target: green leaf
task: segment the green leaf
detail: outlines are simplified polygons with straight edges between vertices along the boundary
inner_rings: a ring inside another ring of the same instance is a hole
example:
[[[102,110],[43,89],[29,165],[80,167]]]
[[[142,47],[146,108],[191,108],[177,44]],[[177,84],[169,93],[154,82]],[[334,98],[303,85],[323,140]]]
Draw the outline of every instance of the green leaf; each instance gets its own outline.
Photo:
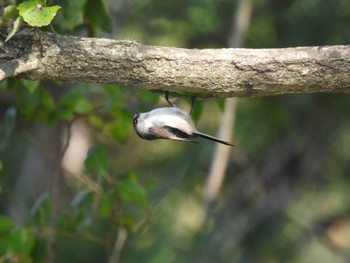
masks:
[[[10,6],[5,7],[3,11],[3,14],[0,18],[0,25],[1,25],[10,20],[13,20],[19,16],[19,13],[17,7],[13,5],[8,5]]]
[[[63,231],[89,231],[93,223],[93,214],[92,216],[91,211],[94,201],[96,198],[96,193],[88,190],[85,190],[78,193],[73,199],[71,203],[72,212],[70,217],[62,218],[59,222],[59,230]]]
[[[94,114],[90,114],[89,117],[89,122],[93,127],[97,129],[101,129],[104,125],[104,121],[103,120],[99,115]]]
[[[122,214],[123,215],[120,215],[117,219],[118,226],[119,225],[128,226],[130,228],[134,228],[136,224],[134,219],[130,216]]]
[[[5,216],[0,216],[0,236],[7,232],[8,232],[13,228],[14,228],[15,225],[13,221],[7,217]]]
[[[84,13],[85,18],[91,22],[94,27],[101,29],[107,32],[111,31],[111,21],[106,11],[104,4],[102,0],[87,0],[85,4],[85,8]]]
[[[18,8],[20,16],[22,16],[25,22],[32,26],[39,27],[46,26],[50,24],[52,20],[55,16],[60,6],[52,6],[48,7],[44,5],[46,5],[46,1],[44,0],[33,0],[25,2],[24,2],[18,5]]]
[[[126,101],[125,94],[126,93],[122,94],[114,93],[116,94],[109,94],[107,95],[108,99],[106,101],[104,105],[105,109],[111,116],[115,116],[119,113],[123,103]]]
[[[129,112],[123,111],[121,110],[116,118],[116,120],[112,122],[109,126],[109,130],[114,138],[116,138],[118,141],[123,142],[125,141],[127,136],[129,133],[131,125],[132,119],[131,115]]]
[[[18,9],[14,6],[9,6],[4,9],[4,14],[1,18],[0,25],[7,21],[11,19],[15,19],[14,24],[13,22],[13,27],[11,31],[7,36],[5,40],[5,42],[6,42],[12,38],[13,36],[19,29],[23,23],[23,19],[20,15],[19,17]]]
[[[62,1],[62,11],[64,19],[64,21],[63,21],[70,30],[74,29],[78,25],[83,23],[83,12],[86,1],[87,0],[70,0],[68,1]]]
[[[124,176],[121,177],[116,185],[117,191],[121,199],[125,201],[129,201],[138,205],[142,207],[146,207],[147,206],[149,202],[147,192],[144,186],[140,184],[140,183],[137,178],[135,173],[131,172],[130,172]]]
[[[105,176],[108,174],[107,170],[109,162],[108,154],[106,148],[99,144],[97,144],[92,147],[89,149],[87,157],[85,161],[85,168],[86,168],[88,172],[95,174],[99,176]]]
[[[86,113],[92,112],[93,106],[89,100],[83,97],[80,97],[75,103],[74,107],[74,111],[81,114]]]
[[[40,121],[45,123],[50,124],[54,123],[56,121],[55,117],[56,109],[56,105],[54,99],[50,93],[43,87],[40,90],[40,104],[35,116],[36,119]]]
[[[20,113],[28,120],[34,119],[47,124],[51,124],[58,119],[56,117],[57,114],[56,103],[50,92],[40,83],[37,87],[33,86],[25,88],[22,81],[16,80],[12,80],[11,86],[16,90],[16,105]],[[34,83],[29,85],[35,85]],[[31,89],[32,93],[29,91]]]
[[[108,95],[116,97],[121,97],[125,96],[125,92],[119,85],[113,84],[99,84],[99,85]]]
[[[23,227],[24,228],[18,228],[12,229],[12,231],[5,234],[0,235],[0,257],[4,256],[10,258],[16,259],[16,262],[31,262],[30,255],[34,247],[35,243],[35,237],[33,233],[28,229]],[[8,262],[6,260],[3,262]],[[11,263],[15,261],[10,261]]]
[[[11,248],[15,253],[23,256],[28,255],[29,255],[33,248],[35,243],[35,237],[33,233],[29,230],[25,228],[16,228],[11,235],[11,240],[10,245],[11,243]]]
[[[140,90],[139,93],[140,96],[143,101],[150,104],[156,104],[159,100],[159,94],[157,93],[149,92],[151,91]]]
[[[203,103],[199,101],[195,102],[195,105],[192,111],[191,118],[192,116],[192,118],[195,122],[198,121],[198,120],[202,113],[203,109]]]
[[[84,93],[82,90],[78,89],[74,89],[70,91],[65,93],[60,99],[59,104],[62,106],[66,107],[70,111],[83,114],[88,113],[89,113],[93,110],[93,106],[90,100],[88,100],[85,96],[84,98]]]
[[[17,89],[16,100],[16,105],[19,109],[20,112],[28,119],[32,119],[35,115],[37,109],[40,103],[40,92],[41,91],[37,90],[32,94],[30,94],[27,89],[25,89],[21,87]]]
[[[217,98],[215,101],[217,104],[220,110],[223,111],[224,109],[225,103],[225,99],[223,98]]]
[[[113,202],[115,198],[113,195],[113,194],[106,192],[108,193],[104,193],[101,199],[100,204],[99,211],[99,215],[104,218],[108,218],[111,214],[112,209],[113,205]]]
[[[39,86],[40,82],[41,81],[36,81],[26,80],[22,79],[21,81],[24,86],[29,92],[31,94],[33,94]]]
[[[7,36],[5,40],[5,42],[9,41],[13,36],[19,29],[23,23],[23,21],[22,17],[18,17],[15,21],[13,27],[11,31]]]

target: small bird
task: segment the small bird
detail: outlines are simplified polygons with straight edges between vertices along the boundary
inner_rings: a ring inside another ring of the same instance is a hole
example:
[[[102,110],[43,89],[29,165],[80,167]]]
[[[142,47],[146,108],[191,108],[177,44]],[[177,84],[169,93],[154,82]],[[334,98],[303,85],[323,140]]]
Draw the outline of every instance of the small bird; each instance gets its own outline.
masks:
[[[148,140],[163,139],[169,139],[185,141],[192,142],[196,142],[192,139],[200,137],[230,146],[234,145],[230,143],[217,138],[200,132],[196,129],[194,124],[190,116],[186,111],[173,106],[169,107],[156,108],[149,112],[143,113],[136,112],[133,118],[133,124],[135,131],[140,138]]]

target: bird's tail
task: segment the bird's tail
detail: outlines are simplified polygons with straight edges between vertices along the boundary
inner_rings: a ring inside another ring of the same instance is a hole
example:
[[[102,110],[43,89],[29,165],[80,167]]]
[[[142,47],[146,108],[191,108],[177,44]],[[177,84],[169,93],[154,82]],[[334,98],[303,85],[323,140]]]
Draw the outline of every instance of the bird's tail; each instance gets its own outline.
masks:
[[[211,136],[197,131],[193,133],[194,137],[199,137],[207,139],[213,141],[226,145],[230,146],[234,146],[234,145],[230,143],[219,139],[213,136]]]

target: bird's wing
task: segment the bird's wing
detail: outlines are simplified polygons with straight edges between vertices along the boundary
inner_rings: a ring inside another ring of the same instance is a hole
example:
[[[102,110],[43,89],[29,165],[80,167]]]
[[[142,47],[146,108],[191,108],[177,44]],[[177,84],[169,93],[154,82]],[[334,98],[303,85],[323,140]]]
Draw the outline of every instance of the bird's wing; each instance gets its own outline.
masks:
[[[176,115],[159,115],[151,117],[148,121],[147,119],[146,126],[146,127],[150,128],[154,128],[156,126],[160,128],[164,127],[168,127],[170,128],[179,130],[179,131],[184,133],[191,137],[193,133],[194,129],[193,124]],[[187,136],[183,136],[181,137],[185,137]],[[176,134],[175,132],[174,135]]]
[[[186,133],[181,130],[173,127],[168,126],[164,125],[166,126],[163,126],[163,129],[167,131],[170,135],[169,137],[172,139],[179,140],[190,141],[190,140],[192,137],[193,136]]]

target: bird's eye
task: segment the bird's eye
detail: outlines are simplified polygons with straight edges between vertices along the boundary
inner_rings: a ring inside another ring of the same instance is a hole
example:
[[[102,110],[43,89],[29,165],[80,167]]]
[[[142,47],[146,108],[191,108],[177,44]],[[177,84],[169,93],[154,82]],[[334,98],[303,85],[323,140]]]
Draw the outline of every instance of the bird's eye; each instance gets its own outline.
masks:
[[[134,116],[133,119],[133,123],[135,126],[138,122],[138,119],[140,115],[141,114],[137,111]]]

